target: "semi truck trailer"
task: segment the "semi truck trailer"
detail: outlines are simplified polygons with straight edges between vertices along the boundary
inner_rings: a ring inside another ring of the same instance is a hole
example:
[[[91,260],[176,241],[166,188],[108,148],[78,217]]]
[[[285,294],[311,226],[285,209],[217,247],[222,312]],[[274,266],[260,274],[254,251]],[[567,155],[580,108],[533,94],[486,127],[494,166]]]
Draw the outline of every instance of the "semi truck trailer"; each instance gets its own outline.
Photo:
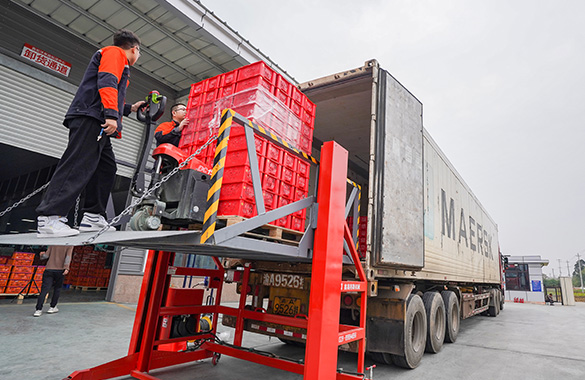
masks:
[[[445,342],[456,342],[461,320],[479,314],[497,316],[503,307],[501,255],[498,250],[498,227],[424,127],[422,103],[375,60],[369,60],[361,67],[300,84],[298,88],[317,105],[312,156],[318,157],[322,141],[334,140],[349,151],[348,180],[348,197],[354,184],[359,191],[358,212],[345,215],[359,215],[359,219],[350,216],[353,231],[359,230],[358,248],[362,255],[360,264],[366,273],[368,283],[366,317],[366,351],[378,362],[409,368],[417,368],[425,352],[438,353]],[[224,266],[229,269],[227,278],[237,282],[244,265],[252,267],[246,290],[238,286],[238,291],[247,293],[251,299],[251,308],[273,314],[306,318],[310,299],[311,265],[306,263],[288,262],[231,260],[225,259]],[[243,328],[249,331],[277,337],[287,344],[305,344],[306,330],[266,322],[247,320]],[[361,293],[344,292],[342,296],[340,310],[327,310],[328,313],[339,313],[340,323],[358,326],[361,315],[360,302]],[[350,281],[356,277],[354,266],[344,264],[343,279]],[[341,350],[358,351],[357,341],[340,345]],[[237,318],[225,315],[223,325],[235,326]]]

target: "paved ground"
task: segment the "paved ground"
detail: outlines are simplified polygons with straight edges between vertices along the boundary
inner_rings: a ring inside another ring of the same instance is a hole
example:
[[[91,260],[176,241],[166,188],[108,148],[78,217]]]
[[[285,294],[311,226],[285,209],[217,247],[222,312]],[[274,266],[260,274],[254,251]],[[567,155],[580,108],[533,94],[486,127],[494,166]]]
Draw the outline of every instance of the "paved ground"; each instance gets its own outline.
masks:
[[[585,379],[585,304],[579,303],[574,307],[550,306],[507,303],[504,311],[496,318],[479,316],[463,321],[458,341],[445,346],[439,354],[426,354],[418,369],[406,370],[391,366],[378,366],[374,371],[374,379],[481,379]],[[32,300],[22,305],[0,304],[0,379],[62,379],[74,371],[98,365],[126,354],[134,317],[134,306],[103,302],[63,303],[59,305],[60,313],[34,318]],[[301,376],[223,356],[216,367],[207,360],[151,373],[165,380],[223,379],[244,380],[264,378],[301,379]],[[301,359],[304,355],[303,348],[287,346],[277,340],[251,334],[244,337],[244,345],[290,358]],[[355,369],[355,354],[339,353],[339,366],[348,370]],[[368,357],[367,364],[373,363]]]

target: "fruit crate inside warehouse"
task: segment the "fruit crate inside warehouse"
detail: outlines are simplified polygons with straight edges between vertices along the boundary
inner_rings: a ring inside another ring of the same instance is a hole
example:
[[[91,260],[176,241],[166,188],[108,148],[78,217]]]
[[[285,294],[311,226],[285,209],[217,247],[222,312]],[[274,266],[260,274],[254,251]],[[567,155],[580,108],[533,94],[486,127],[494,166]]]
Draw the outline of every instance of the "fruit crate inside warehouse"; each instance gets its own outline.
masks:
[[[14,252],[11,257],[0,257],[0,294],[36,294],[40,292],[43,273],[46,267],[32,265],[35,257],[35,253],[19,252]]]
[[[257,62],[192,85],[190,92],[187,109],[189,124],[183,131],[179,147],[187,154],[192,154],[208,141],[211,136],[217,135],[220,124],[220,113],[223,109],[230,108],[305,153],[311,154],[316,106],[299,90],[263,62]],[[267,211],[286,205],[306,197],[308,193],[310,170],[310,162],[290,152],[269,138],[256,134],[255,140],[265,206]],[[231,127],[219,204],[217,215],[251,217],[256,215],[254,196],[244,128],[234,123]],[[271,224],[303,232],[307,210],[302,210],[277,220]],[[195,157],[212,167],[216,144],[212,144]]]
[[[70,266],[70,272],[65,276],[64,283],[72,286],[105,288],[108,286],[111,269],[108,264],[108,253],[103,251],[96,250],[93,246],[78,246],[73,249],[73,254]]]

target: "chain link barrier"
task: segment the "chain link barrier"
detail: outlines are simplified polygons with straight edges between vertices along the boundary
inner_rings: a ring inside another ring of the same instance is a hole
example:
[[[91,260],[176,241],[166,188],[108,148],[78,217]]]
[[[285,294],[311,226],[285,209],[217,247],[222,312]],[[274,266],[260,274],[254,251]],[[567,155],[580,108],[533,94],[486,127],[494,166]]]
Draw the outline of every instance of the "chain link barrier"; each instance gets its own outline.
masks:
[[[78,226],[78,217],[79,209],[81,194],[77,197],[76,201],[74,213],[74,228],[77,228]]]
[[[180,171],[184,167],[197,155],[214,141],[218,139],[218,135],[210,137],[208,141],[181,163],[167,174],[158,182],[152,186],[138,198],[131,203],[128,207],[115,217],[105,226],[93,236],[81,243],[83,245],[90,244],[93,242],[113,225],[119,222],[122,217],[128,214],[147,197],[154,193],[158,189],[174,175]]]
[[[0,213],[0,217],[4,216],[6,214],[26,201],[38,193],[43,190],[48,186],[50,182],[48,182],[42,186],[12,205]]]

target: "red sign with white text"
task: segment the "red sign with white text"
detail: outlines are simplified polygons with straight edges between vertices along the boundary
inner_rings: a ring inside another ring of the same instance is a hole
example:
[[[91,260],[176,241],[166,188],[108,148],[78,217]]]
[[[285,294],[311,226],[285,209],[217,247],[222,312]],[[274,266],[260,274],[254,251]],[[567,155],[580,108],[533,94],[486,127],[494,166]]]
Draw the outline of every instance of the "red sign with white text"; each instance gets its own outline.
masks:
[[[71,64],[40,49],[35,47],[28,44],[25,44],[21,53],[21,56],[28,59],[49,69],[59,73],[65,76],[68,76],[71,68]]]

